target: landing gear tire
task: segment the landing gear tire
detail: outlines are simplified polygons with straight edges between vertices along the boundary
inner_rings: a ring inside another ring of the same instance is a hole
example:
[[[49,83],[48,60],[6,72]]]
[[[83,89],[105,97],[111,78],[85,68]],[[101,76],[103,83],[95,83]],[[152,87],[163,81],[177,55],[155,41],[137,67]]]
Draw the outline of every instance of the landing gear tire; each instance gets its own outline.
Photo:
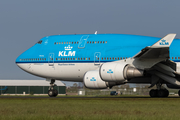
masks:
[[[53,89],[54,96],[55,98],[58,94],[58,91],[55,89]]]
[[[55,89],[51,90],[49,90],[48,93],[49,97],[56,97],[58,95],[58,91]]]
[[[54,93],[53,95],[53,90],[49,90],[48,93],[49,97],[53,97]]]
[[[152,97],[157,97],[157,90],[153,89],[151,91],[150,89],[149,95]]]
[[[49,90],[48,93],[49,97],[56,97],[58,95],[58,91],[55,89],[51,90]]]
[[[169,91],[165,89],[165,96],[163,97],[168,97],[169,95]]]
[[[179,89],[178,94],[180,97],[180,91]]]
[[[151,97],[168,97],[169,93],[169,91],[165,89],[159,89],[161,90],[153,89],[152,90],[151,89],[149,93]]]
[[[165,97],[166,93],[165,90],[160,89],[159,91],[158,89],[158,97]]]

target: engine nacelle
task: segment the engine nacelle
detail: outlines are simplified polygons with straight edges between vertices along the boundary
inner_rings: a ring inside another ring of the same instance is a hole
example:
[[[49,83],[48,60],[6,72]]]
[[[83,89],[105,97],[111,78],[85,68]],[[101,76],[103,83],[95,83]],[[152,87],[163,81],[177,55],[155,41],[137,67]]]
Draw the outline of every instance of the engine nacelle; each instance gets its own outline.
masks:
[[[111,63],[105,63],[101,66],[99,70],[101,79],[104,81],[108,82],[112,81],[110,82],[114,81],[112,82],[117,82],[122,81],[120,82],[127,80],[131,78],[143,76],[144,72],[144,71],[133,67],[124,62],[113,62]]]
[[[84,74],[84,79],[83,79],[85,87],[91,89],[105,89],[109,87],[111,88],[112,87],[116,85],[125,84],[121,82],[106,82],[101,79],[99,75],[99,71],[97,70],[95,71],[90,71],[86,72],[85,76]]]

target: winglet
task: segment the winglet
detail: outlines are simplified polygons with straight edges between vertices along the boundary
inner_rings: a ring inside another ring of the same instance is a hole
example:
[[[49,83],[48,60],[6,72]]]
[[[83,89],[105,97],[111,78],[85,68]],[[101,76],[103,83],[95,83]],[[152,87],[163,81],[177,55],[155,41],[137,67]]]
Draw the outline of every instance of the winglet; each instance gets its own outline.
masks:
[[[161,39],[153,45],[152,44],[151,48],[157,48],[162,47],[160,48],[165,47],[169,47],[171,44],[176,35],[177,34],[167,34],[166,36]]]

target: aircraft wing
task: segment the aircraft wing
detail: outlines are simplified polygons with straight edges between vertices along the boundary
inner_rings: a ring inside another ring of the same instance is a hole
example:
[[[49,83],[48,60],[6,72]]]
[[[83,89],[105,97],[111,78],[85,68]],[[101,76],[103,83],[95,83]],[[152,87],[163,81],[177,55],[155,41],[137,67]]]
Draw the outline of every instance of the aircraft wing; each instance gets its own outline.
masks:
[[[148,46],[143,49],[137,54],[134,57],[134,58],[149,59],[163,58],[164,59],[169,58],[169,48],[172,42],[176,35],[177,34],[169,34],[167,35],[151,46]]]
[[[169,61],[162,61],[169,59],[169,48],[176,35],[177,34],[169,34],[167,35],[151,46],[146,47],[139,52],[139,53],[134,56],[135,59],[142,59],[149,60],[153,62],[152,66],[154,63],[155,65],[148,71],[147,72],[152,75],[151,82],[151,86],[149,87],[152,87],[159,82],[159,79],[162,79],[168,83],[175,85],[176,85],[180,86],[180,82],[177,79],[175,74],[177,74],[175,70],[176,69],[172,69],[174,65],[176,66],[174,62],[167,60]],[[147,64],[150,62],[148,60]],[[155,61],[156,60],[158,61]]]

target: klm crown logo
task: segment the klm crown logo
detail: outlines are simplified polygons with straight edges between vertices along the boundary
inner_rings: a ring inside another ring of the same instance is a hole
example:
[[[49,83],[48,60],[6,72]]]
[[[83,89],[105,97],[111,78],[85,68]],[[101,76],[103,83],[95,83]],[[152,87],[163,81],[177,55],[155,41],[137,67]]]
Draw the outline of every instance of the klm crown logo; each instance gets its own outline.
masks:
[[[93,76],[91,80],[90,78],[90,81],[96,81],[96,80]]]
[[[70,50],[74,47],[72,47],[69,45],[64,47],[66,51],[67,50]]]
[[[107,73],[113,73],[113,72],[110,68],[108,72],[107,70]]]
[[[59,51],[59,55],[57,56],[75,56],[76,51],[72,51],[70,50],[74,47],[72,47],[69,45],[64,47],[65,51]]]
[[[159,42],[159,45],[169,45],[169,42],[166,42],[166,40],[161,40],[161,42]]]

